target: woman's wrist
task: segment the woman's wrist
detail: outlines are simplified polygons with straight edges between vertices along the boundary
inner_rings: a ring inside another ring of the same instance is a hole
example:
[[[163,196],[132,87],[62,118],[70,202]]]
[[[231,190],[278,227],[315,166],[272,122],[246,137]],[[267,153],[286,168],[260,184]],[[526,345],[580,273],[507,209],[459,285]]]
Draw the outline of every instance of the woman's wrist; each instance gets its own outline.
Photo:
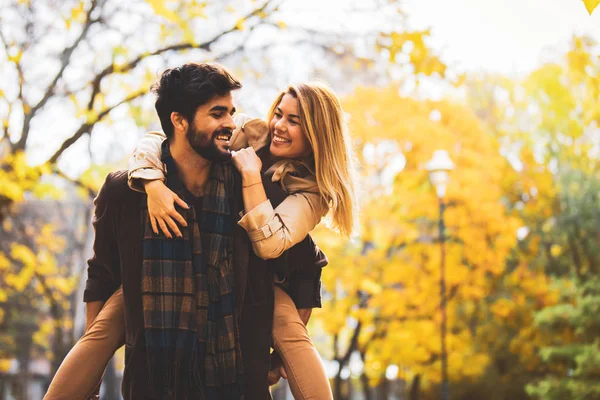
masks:
[[[142,180],[143,186],[146,193],[153,190],[162,184],[163,184],[162,180],[158,179],[154,180]]]
[[[261,182],[262,180],[261,174],[259,170],[251,169],[246,169],[241,171],[242,181],[244,185],[251,184],[257,182]]]

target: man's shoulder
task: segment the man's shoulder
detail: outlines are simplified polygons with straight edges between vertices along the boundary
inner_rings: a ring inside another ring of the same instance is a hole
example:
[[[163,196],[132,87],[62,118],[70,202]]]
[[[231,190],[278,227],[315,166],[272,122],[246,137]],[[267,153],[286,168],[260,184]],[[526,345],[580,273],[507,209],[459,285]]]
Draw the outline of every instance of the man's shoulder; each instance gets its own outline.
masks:
[[[104,196],[111,201],[120,203],[125,202],[134,202],[139,200],[143,194],[130,189],[128,185],[128,170],[121,170],[119,171],[115,171],[108,174],[98,196]]]

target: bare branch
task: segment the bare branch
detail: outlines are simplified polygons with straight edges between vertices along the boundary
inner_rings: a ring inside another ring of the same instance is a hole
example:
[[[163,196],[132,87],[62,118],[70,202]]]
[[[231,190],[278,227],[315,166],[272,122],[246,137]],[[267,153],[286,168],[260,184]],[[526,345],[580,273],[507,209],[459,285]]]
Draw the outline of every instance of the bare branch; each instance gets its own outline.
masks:
[[[148,92],[143,90],[134,93],[124,99],[118,103],[112,106],[106,108],[99,113],[97,119],[91,122],[86,121],[79,128],[71,137],[64,141],[60,148],[59,148],[49,160],[50,164],[54,164],[65,150],[67,149],[86,133],[91,132],[92,128],[114,109],[119,106],[123,104],[127,103],[143,95]]]
[[[69,177],[60,170],[55,166],[52,170],[53,173],[80,188],[84,189],[90,198],[93,199],[96,195],[96,191],[77,179],[73,179]]]
[[[336,359],[339,363],[341,369],[349,361],[351,356],[354,351],[358,349],[358,339],[362,329],[362,324],[359,320],[355,328],[349,344],[347,350],[342,358]]]
[[[123,73],[134,69],[140,62],[149,57],[172,51],[180,51],[190,49],[199,49],[210,51],[211,47],[222,38],[238,29],[235,25],[229,29],[223,31],[218,34],[209,40],[202,43],[181,43],[167,46],[149,53],[142,54],[123,66],[117,67],[113,64],[106,67],[95,77],[91,83],[92,90],[90,96],[87,106],[87,110],[90,111],[94,109],[94,104],[97,97],[101,92],[101,83],[103,79],[112,74],[117,73]],[[128,102],[142,95],[146,91],[141,91],[133,94],[117,104],[104,110],[100,113],[95,121],[83,123],[71,137],[64,141],[60,147],[49,160],[50,163],[55,163],[64,151],[68,148],[86,133],[90,132],[95,124],[108,114],[111,110],[120,105]],[[265,21],[266,10],[273,4],[278,2],[275,0],[266,0],[262,6],[251,11],[243,18],[248,19],[255,16],[261,16],[261,21]],[[241,50],[244,46],[239,46],[231,52],[222,55],[221,59]],[[277,10],[278,5],[275,5],[272,11]],[[258,24],[250,28],[250,30],[254,29]]]
[[[7,116],[5,121],[3,121],[3,135],[0,139],[0,143],[4,141],[8,144],[9,148],[9,152],[12,153],[13,151],[13,144],[10,140],[9,133],[8,131],[10,118],[12,111],[13,103],[7,100],[8,104]],[[1,147],[0,149],[0,156],[1,154]]]
[[[28,106],[25,101],[23,96],[24,78],[24,73],[19,60],[14,60],[15,66],[19,77],[18,82],[19,88],[17,97],[21,104],[22,109],[24,114],[26,115]],[[10,56],[8,52],[9,46],[4,35],[0,29],[0,40],[3,44],[6,50],[7,56]],[[5,123],[4,129],[5,135],[4,137],[8,137],[8,127]],[[9,117],[12,110],[13,103],[9,103]],[[15,146],[9,141],[11,145],[11,151],[16,150]]]
[[[53,95],[57,84],[69,64],[74,51],[86,36],[91,26],[99,20],[92,20],[91,16],[98,4],[98,0],[93,0],[85,18],[84,26],[80,34],[71,46],[64,49],[61,58],[61,65],[59,70],[47,89],[42,99],[25,114],[21,136],[15,147],[18,149],[24,149],[30,132],[31,121],[34,117],[37,111],[42,108]]]
[[[210,51],[211,46],[217,42],[223,37],[239,29],[235,26],[220,33],[211,39],[203,43],[181,43],[164,47],[153,52],[140,55],[136,58],[125,65],[116,70],[114,64],[105,67],[95,78],[92,82],[92,91],[88,105],[88,109],[91,109],[97,96],[100,92],[100,85],[102,80],[106,77],[116,72],[121,73],[129,71],[136,67],[141,61],[149,57],[158,55],[172,51],[179,51],[193,49],[198,49]],[[259,8],[255,9],[243,18],[248,19],[257,15],[263,14],[268,7],[275,0],[268,0]]]

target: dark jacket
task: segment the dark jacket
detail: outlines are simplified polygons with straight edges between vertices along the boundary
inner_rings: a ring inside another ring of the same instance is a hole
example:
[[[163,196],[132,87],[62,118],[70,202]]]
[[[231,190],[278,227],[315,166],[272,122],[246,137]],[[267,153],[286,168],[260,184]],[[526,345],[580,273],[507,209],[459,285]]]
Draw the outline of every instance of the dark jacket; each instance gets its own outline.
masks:
[[[84,302],[105,301],[122,284],[125,307],[126,351],[122,392],[124,399],[156,399],[148,391],[141,289],[142,245],[142,217],[147,195],[130,190],[127,184],[127,170],[109,174],[95,201],[93,224],[95,230],[94,251],[93,257],[88,261],[88,278],[84,295]],[[234,222],[234,265],[236,300],[236,313],[241,322],[240,333],[244,372],[245,400],[268,399],[269,395],[267,379],[273,314],[273,271],[276,263],[294,262],[298,267],[290,269],[297,272],[289,276],[288,288],[299,308],[320,307],[319,282],[321,268],[326,262],[326,258],[308,238],[288,251],[288,255],[279,260],[266,261],[254,256],[246,232]],[[277,185],[265,182],[265,192],[275,202],[285,199]],[[240,177],[236,174],[235,212],[243,210]]]

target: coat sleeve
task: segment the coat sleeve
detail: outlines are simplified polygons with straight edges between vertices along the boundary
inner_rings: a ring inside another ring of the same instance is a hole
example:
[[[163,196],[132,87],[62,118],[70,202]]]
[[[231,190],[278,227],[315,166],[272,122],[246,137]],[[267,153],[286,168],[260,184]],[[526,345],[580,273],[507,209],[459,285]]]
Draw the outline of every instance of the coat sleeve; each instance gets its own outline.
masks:
[[[94,231],[93,255],[88,261],[88,276],[84,292],[84,302],[106,301],[121,284],[121,279],[118,243],[115,230],[117,214],[117,200],[114,193],[115,183],[113,179],[113,174],[109,174],[105,182],[94,201],[95,208],[92,220]]]
[[[166,134],[156,131],[147,133],[141,138],[129,159],[128,183],[131,189],[141,192],[144,192],[142,180],[165,180],[165,170],[164,165],[161,160],[161,147],[162,143],[166,138]]]
[[[270,259],[279,257],[287,250],[303,240],[306,236],[320,221],[327,212],[327,206],[318,194],[303,192],[299,192],[288,196],[274,209],[269,199],[263,202],[244,215],[238,223],[243,228],[247,231],[255,254],[264,259]]]

